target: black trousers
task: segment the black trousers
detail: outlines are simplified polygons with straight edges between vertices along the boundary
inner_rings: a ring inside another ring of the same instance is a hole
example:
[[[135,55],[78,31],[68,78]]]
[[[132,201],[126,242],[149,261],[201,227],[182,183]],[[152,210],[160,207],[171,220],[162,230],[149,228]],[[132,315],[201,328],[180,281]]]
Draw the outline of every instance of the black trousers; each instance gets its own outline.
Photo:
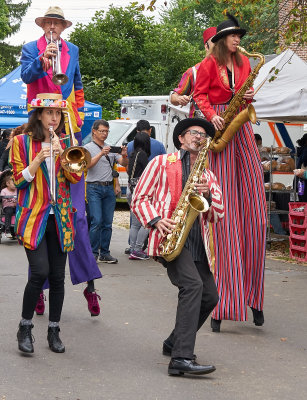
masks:
[[[48,218],[46,230],[41,242],[38,247],[34,250],[25,249],[28,260],[31,273],[24,292],[22,314],[22,318],[27,319],[32,319],[37,301],[45,281],[48,278],[50,286],[49,293],[49,320],[53,322],[59,322],[61,315],[64,298],[64,290],[65,268],[67,253],[62,252],[56,230],[55,217],[52,213]]]
[[[10,231],[11,223],[12,216],[15,215],[16,209],[16,207],[5,207],[3,210],[3,212],[5,216],[5,231],[8,232]]]
[[[172,358],[192,358],[194,351],[196,336],[197,332],[206,320],[218,302],[219,297],[213,276],[209,268],[207,258],[202,262],[194,262],[188,249],[184,248],[181,253],[175,260],[167,263],[167,272],[171,283],[179,288],[177,310],[175,328],[167,340],[173,347],[172,354]]]

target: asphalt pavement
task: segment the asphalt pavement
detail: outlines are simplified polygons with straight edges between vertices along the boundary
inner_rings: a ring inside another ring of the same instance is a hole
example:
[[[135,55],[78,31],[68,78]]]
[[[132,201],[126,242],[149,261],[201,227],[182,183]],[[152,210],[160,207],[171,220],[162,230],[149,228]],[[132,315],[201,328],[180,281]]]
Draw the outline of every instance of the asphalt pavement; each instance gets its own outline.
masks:
[[[250,309],[248,322],[222,321],[221,333],[212,333],[208,320],[198,333],[195,351],[200,363],[214,364],[217,370],[209,375],[195,377],[186,375],[182,377],[171,377],[167,375],[168,358],[162,355],[162,342],[168,335],[173,327],[177,301],[177,289],[170,284],[164,268],[154,261],[131,261],[123,253],[127,244],[128,230],[114,227],[111,247],[111,254],[119,259],[119,264],[99,264],[104,277],[96,282],[98,293],[102,296],[100,317],[91,317],[87,309],[87,304],[83,296],[84,284],[72,286],[67,268],[65,299],[61,323],[61,337],[66,347],[65,354],[55,354],[49,350],[47,342],[48,307],[45,315],[34,317],[34,355],[26,356],[18,351],[16,337],[20,315],[23,291],[27,277],[27,263],[24,249],[15,242],[4,239],[0,245],[0,400],[175,400],[272,400],[305,400],[307,396],[307,318],[306,305],[307,283],[307,266],[267,260],[266,267],[264,315],[265,319],[264,327],[255,327]]]

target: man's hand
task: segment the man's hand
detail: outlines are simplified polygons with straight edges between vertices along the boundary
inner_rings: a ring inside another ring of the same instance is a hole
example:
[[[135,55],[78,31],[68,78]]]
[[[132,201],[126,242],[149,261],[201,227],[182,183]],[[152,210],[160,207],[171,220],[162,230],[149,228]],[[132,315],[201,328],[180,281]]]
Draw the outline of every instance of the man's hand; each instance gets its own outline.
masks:
[[[205,177],[202,177],[201,181],[200,183],[196,183],[195,186],[196,190],[197,190],[204,195],[205,198],[208,198],[210,194],[210,191],[209,186]]]
[[[110,151],[110,146],[105,146],[101,151],[101,156],[106,156]]]
[[[56,44],[52,42],[53,43],[49,43],[46,48],[44,53],[44,57],[49,58],[49,59],[55,56],[56,56],[57,50],[57,46]]]
[[[164,218],[156,222],[154,226],[156,227],[162,236],[166,236],[167,234],[171,233],[175,226],[176,226],[176,222],[169,218]]]
[[[127,157],[127,146],[121,146],[121,153],[120,153],[122,157]]]
[[[116,196],[121,192],[121,188],[117,177],[115,180],[115,184],[114,191]]]

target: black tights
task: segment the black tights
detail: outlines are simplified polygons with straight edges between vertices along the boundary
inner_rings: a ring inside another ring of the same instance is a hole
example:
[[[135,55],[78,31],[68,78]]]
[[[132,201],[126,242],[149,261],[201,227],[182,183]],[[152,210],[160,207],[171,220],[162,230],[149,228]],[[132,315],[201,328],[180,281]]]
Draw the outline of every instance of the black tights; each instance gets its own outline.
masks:
[[[45,281],[48,278],[50,286],[49,295],[49,320],[53,322],[59,322],[61,315],[64,298],[64,290],[65,268],[67,253],[62,252],[56,230],[55,217],[52,213],[48,218],[46,230],[42,240],[36,250],[30,250],[25,248],[26,253],[29,263],[31,274],[25,289],[24,293],[22,313],[22,318],[27,319],[32,319],[37,301]]]

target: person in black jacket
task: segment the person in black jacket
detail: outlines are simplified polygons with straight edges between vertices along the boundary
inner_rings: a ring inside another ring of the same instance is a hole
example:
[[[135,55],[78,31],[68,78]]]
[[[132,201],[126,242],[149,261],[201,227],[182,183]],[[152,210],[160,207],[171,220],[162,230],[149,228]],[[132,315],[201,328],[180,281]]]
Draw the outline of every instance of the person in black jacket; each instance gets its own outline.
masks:
[[[301,139],[297,140],[297,143],[299,147],[297,147],[297,164],[296,168],[306,170],[307,168],[307,134],[304,134]],[[299,201],[302,202],[307,202],[307,181],[305,181],[304,184],[304,191],[303,195],[299,195]]]
[[[148,158],[150,155],[150,138],[146,132],[138,132],[135,137],[134,142],[134,150],[129,159],[128,170],[128,182],[131,195],[133,195],[133,190],[138,180],[148,163]],[[130,249],[131,247],[129,258],[133,260],[145,260],[149,259],[149,256],[143,252],[143,245],[148,236],[148,229],[144,228],[135,216],[131,210],[131,220],[129,237]]]

